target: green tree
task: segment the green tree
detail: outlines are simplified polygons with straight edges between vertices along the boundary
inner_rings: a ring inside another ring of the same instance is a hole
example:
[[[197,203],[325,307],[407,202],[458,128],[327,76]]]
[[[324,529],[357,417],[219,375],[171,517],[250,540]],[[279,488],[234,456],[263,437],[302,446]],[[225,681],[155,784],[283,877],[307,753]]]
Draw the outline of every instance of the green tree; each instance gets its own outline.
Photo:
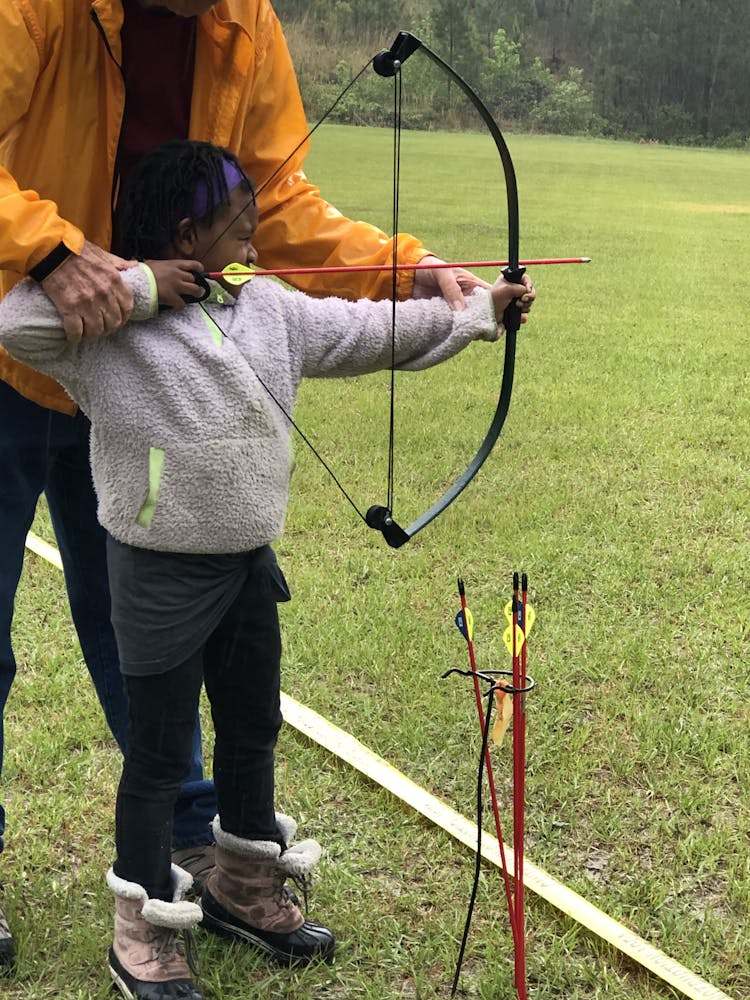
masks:
[[[328,0],[274,0],[283,23],[296,22],[304,27],[295,34],[301,40],[316,38],[303,65],[303,96],[315,88],[317,103],[327,100],[337,75],[336,63],[388,40],[389,31],[410,29],[434,48],[485,98],[500,118],[522,127],[579,131],[589,120],[598,133],[681,142],[715,142],[742,146],[750,135],[750,6],[746,0],[653,0],[646,6],[639,0]],[[416,58],[408,64],[409,91],[404,108],[405,122],[428,127],[436,122],[469,123],[457,90],[425,60]],[[353,120],[379,120],[378,98],[374,93],[352,99],[346,109]]]
[[[464,0],[436,0],[430,15],[429,22],[432,44],[436,51],[469,83],[476,88],[479,84],[480,68],[480,50],[475,25],[470,16],[470,10]],[[450,81],[448,87],[448,105],[451,104]]]

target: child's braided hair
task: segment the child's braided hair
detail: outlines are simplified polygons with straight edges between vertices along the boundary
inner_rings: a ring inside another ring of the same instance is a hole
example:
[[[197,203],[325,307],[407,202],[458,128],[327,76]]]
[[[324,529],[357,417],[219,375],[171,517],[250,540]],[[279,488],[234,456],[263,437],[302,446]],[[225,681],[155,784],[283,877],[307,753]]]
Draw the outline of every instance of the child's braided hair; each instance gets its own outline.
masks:
[[[242,175],[241,189],[254,199],[254,186],[232,153],[211,143],[193,140],[176,140],[159,145],[144,155],[133,171],[118,207],[114,252],[129,259],[157,259],[163,256],[165,247],[176,234],[180,221],[189,217],[210,227],[218,209],[227,204],[229,196],[223,165],[228,160]],[[206,209],[199,218],[195,214],[197,191],[203,191]],[[212,192],[206,199],[205,192]]]

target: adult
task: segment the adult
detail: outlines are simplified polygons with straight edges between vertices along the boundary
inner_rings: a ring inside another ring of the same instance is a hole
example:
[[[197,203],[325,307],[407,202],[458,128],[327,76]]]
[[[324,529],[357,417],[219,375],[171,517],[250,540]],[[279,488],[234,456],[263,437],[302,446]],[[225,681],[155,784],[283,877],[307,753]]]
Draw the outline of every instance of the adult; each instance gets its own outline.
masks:
[[[278,20],[268,0],[4,0],[0,8],[0,296],[26,274],[37,280],[59,311],[70,340],[108,335],[123,326],[132,311],[132,297],[119,272],[128,265],[112,253],[113,209],[131,168],[146,150],[172,137],[204,139],[232,150],[259,185],[272,178],[259,197],[260,222],[255,242],[264,266],[389,263],[393,242],[375,227],[347,219],[325,202],[303,172],[307,126],[294,71]],[[40,493],[45,493],[62,558],[69,601],[83,656],[113,735],[122,748],[127,736],[127,711],[111,624],[103,532],[98,523],[88,461],[88,422],[58,384],[2,354],[0,360],[0,767],[3,753],[2,714],[16,670],[10,635],[15,595],[23,563],[24,545]],[[180,863],[200,877],[212,863],[210,821],[215,812],[213,785],[204,779],[197,726],[191,770],[176,810],[174,843]],[[309,291],[334,291],[345,298],[389,296],[389,274],[361,273],[345,276],[300,278],[298,286]],[[457,273],[445,270],[401,273],[400,297],[440,293],[457,309],[464,303]],[[430,255],[415,237],[399,236],[400,259],[413,264]],[[0,911],[0,964],[13,962],[13,939]],[[0,851],[6,820],[0,805]]]

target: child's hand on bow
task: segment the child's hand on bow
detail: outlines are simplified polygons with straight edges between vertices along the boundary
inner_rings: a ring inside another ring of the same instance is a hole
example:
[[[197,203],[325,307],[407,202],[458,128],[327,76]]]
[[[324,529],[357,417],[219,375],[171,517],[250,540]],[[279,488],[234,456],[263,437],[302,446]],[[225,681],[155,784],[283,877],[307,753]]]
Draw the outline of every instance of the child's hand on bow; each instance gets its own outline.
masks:
[[[491,287],[491,293],[495,310],[495,314],[498,324],[499,333],[504,332],[503,321],[503,316],[506,309],[513,301],[521,308],[521,323],[525,323],[536,296],[535,290],[529,275],[524,273],[521,284],[511,284],[501,275]]]

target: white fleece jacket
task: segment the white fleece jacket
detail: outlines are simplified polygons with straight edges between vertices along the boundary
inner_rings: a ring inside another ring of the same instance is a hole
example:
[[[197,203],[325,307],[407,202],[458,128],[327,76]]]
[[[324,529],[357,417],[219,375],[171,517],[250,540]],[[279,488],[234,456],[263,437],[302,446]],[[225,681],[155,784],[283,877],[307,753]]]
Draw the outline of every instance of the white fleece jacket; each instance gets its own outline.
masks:
[[[391,367],[391,301],[314,299],[261,277],[244,286],[237,300],[216,285],[211,302],[186,306],[181,312],[158,311],[153,273],[143,264],[121,274],[136,296],[133,317],[121,331],[95,342],[72,345],[65,338],[59,315],[45,293],[31,280],[22,281],[0,304],[0,342],[15,358],[58,380],[91,420],[91,463],[101,525],[117,540],[142,548],[173,552],[226,553],[254,549],[275,539],[282,531],[287,504],[290,472],[289,421],[280,408],[291,414],[301,378],[357,375]],[[395,355],[398,369],[422,370],[455,355],[475,339],[496,340],[498,331],[489,292],[478,289],[468,298],[465,310],[453,313],[441,299],[398,302]]]

